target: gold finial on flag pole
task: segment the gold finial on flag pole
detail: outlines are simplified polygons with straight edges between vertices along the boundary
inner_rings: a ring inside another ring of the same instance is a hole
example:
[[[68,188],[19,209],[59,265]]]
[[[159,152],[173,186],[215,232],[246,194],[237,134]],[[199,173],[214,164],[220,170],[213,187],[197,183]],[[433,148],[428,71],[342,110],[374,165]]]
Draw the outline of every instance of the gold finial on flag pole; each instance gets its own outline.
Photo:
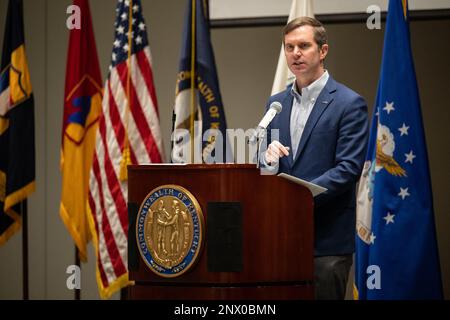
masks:
[[[403,10],[405,21],[407,18],[407,8],[408,10],[407,0],[402,0]]]

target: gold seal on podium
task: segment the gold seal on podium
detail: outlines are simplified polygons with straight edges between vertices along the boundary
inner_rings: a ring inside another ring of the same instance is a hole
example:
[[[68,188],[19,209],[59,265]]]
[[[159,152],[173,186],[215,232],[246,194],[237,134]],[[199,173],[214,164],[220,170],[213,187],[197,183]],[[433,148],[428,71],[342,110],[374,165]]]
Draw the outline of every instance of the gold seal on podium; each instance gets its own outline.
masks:
[[[176,277],[187,271],[196,261],[202,245],[203,237],[203,216],[200,205],[193,195],[183,187],[176,185],[163,185],[152,190],[143,201],[139,210],[136,223],[136,235],[138,247],[142,257],[150,270],[163,277]]]

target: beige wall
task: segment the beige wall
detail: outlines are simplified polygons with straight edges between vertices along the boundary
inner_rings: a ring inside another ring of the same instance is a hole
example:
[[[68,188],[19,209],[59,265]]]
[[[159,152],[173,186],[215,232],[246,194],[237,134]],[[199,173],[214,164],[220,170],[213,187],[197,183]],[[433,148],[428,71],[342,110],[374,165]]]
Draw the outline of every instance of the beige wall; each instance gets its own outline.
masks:
[[[37,162],[37,192],[31,196],[29,203],[29,229],[30,297],[34,299],[73,299],[73,293],[66,288],[66,267],[74,262],[74,246],[58,214],[60,191],[59,155],[67,41],[66,10],[71,0],[24,0],[26,44],[35,98]],[[447,151],[449,144],[450,106],[446,95],[449,85],[450,64],[446,61],[450,54],[450,20],[412,22],[411,27],[412,42],[421,98],[434,193],[434,203],[443,278],[446,297],[450,299],[450,232],[450,202],[446,191],[450,189],[449,169],[450,155]],[[218,29],[211,30],[221,89],[229,128],[249,128],[254,126],[262,115],[265,102],[270,93],[280,46],[280,27],[262,27],[258,28]],[[144,14],[147,24],[151,49],[153,56],[155,84],[159,103],[162,130],[167,157],[170,144],[171,118],[185,2],[178,0],[143,0]],[[377,87],[384,30],[369,31],[363,23],[328,25],[330,52],[327,62],[327,68],[336,79],[351,87],[365,97],[372,108]],[[0,299],[18,299],[22,298],[21,249],[20,232],[0,248]],[[92,0],[91,7],[102,73],[105,78],[109,63],[112,46],[115,0]],[[82,298],[91,299],[98,298],[95,280],[95,267],[93,251],[90,245],[89,262],[82,267]],[[0,45],[2,45],[7,0],[0,0]]]

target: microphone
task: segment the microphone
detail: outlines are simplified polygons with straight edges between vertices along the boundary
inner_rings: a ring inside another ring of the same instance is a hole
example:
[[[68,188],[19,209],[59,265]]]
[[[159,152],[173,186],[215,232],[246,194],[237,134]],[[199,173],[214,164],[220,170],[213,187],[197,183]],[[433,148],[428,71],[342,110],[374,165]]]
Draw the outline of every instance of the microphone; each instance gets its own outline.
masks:
[[[249,143],[253,143],[257,140],[256,139],[261,137],[261,133],[265,130],[270,123],[272,121],[276,114],[280,113],[282,109],[282,106],[280,102],[276,101],[271,103],[269,108],[255,130],[255,132],[250,139]]]

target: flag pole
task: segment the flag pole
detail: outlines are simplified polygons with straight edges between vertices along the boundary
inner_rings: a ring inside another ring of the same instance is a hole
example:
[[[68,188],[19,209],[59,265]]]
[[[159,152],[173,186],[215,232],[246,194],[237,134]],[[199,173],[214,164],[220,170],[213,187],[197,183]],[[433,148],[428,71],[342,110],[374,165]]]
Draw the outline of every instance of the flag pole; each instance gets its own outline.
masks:
[[[120,300],[128,300],[128,287],[123,287],[125,288],[121,288],[120,295]]]
[[[132,67],[131,61],[132,47],[133,43],[132,38],[132,20],[133,18],[132,13],[133,1],[129,0],[129,13],[128,17],[129,22],[128,35],[128,54],[127,63],[128,67],[126,97],[127,95],[127,103],[125,121],[125,138],[121,164],[120,171],[120,180],[123,181],[127,180],[127,165],[131,164],[131,159],[129,147],[128,130],[128,120],[130,109],[132,105],[131,100],[130,88]]]
[[[27,200],[22,200],[20,207],[22,219],[22,241],[23,273],[23,300],[29,300],[29,270],[28,265],[29,267],[28,258],[28,234],[27,211]]]
[[[75,244],[75,265],[79,267],[80,269],[80,275],[81,273],[81,265],[79,255],[79,251],[77,246]],[[75,295],[75,300],[80,300],[81,298],[81,289],[75,288],[74,297]]]
[[[191,9],[192,9],[191,16],[191,100],[190,121],[190,125],[191,147],[191,163],[194,163],[194,123],[195,101],[195,60],[196,24],[196,0],[192,0],[192,4]]]
[[[128,132],[128,119],[131,106],[132,105],[131,100],[130,88],[131,80],[132,65],[131,60],[133,41],[132,42],[133,23],[132,25],[133,17],[133,0],[129,0],[129,9],[128,20],[129,24],[128,33],[128,53],[127,62],[128,66],[127,83],[126,96],[127,94],[127,109],[126,113],[125,134],[125,147],[123,153],[121,167],[120,178],[122,181],[127,180],[127,165],[131,164],[131,160],[129,147]],[[126,300],[128,295],[126,288],[121,288],[120,295],[120,300]]]

